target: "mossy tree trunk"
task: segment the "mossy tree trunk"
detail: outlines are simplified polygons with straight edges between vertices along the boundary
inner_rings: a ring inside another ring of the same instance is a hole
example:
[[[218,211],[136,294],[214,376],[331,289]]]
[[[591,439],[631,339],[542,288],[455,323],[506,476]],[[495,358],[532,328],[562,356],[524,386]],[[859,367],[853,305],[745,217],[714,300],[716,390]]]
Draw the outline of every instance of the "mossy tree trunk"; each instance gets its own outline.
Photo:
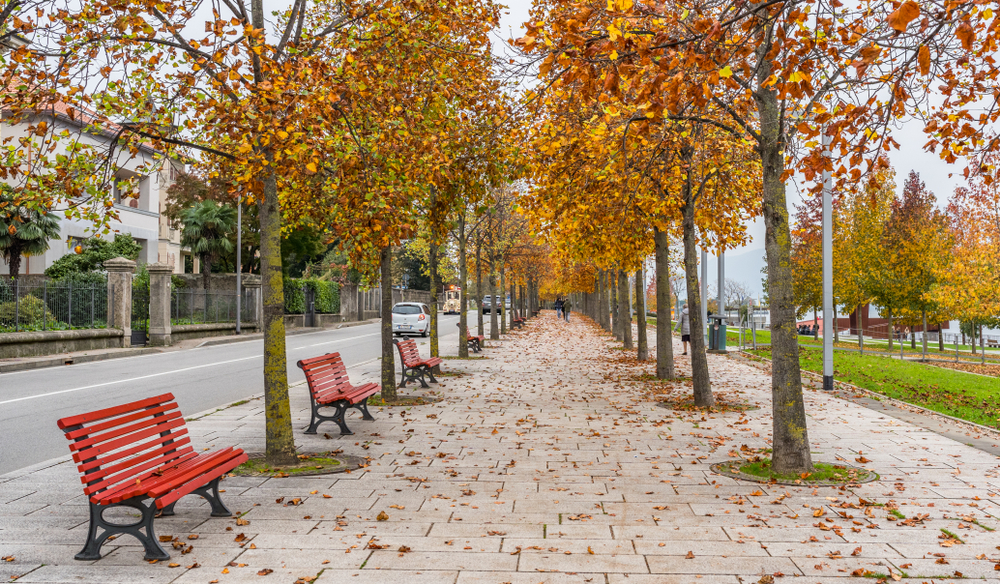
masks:
[[[669,241],[666,233],[654,227],[654,239],[656,263],[656,309],[657,313],[656,334],[657,368],[657,379],[673,379],[675,375],[672,346],[670,282],[669,275]]]
[[[496,291],[496,276],[491,267],[488,279],[490,301],[490,320],[491,326],[489,338],[492,340],[499,340],[500,337],[499,332]]]
[[[395,381],[395,347],[393,342],[392,321],[391,311],[392,307],[392,246],[386,246],[381,250],[380,265],[381,307],[381,396],[384,401],[394,401],[397,396],[397,389]]]
[[[477,239],[476,248],[476,281],[477,303],[477,336],[484,336],[484,321],[482,307],[483,298],[482,281],[482,260],[481,253],[482,249],[481,240]]]
[[[624,349],[629,350],[634,350],[632,330],[632,321],[629,282],[628,274],[623,270],[619,270],[618,275],[618,310],[621,320],[622,327],[621,332]]]
[[[640,361],[646,361],[648,357],[647,332],[646,325],[646,316],[643,309],[644,281],[644,272],[641,266],[635,274],[635,296],[637,319],[637,359]]]
[[[709,407],[715,404],[711,389],[705,343],[705,325],[702,321],[702,313],[701,308],[703,300],[700,295],[698,275],[698,253],[696,245],[694,217],[694,202],[689,179],[683,188],[685,204],[682,208],[682,218],[685,269],[690,329],[690,345],[694,402],[697,407]]]
[[[460,357],[469,357],[467,340],[468,334],[468,290],[467,283],[468,275],[466,251],[466,223],[464,215],[459,218],[459,231],[458,244],[459,260],[460,292],[460,311],[459,328],[458,353]]]
[[[269,465],[284,465],[296,461],[296,455],[289,400],[284,314],[283,279],[281,251],[281,212],[277,189],[276,177],[271,173],[263,179],[263,200],[259,206],[264,339],[264,372],[266,459]]]
[[[784,107],[768,80],[772,72],[768,52],[775,42],[772,21],[760,22],[757,53],[758,69],[754,97],[760,123],[758,150],[762,162],[763,206],[771,326],[772,372],[773,470],[779,473],[800,473],[813,471],[808,437],[802,387],[790,258],[791,242],[784,178]]]

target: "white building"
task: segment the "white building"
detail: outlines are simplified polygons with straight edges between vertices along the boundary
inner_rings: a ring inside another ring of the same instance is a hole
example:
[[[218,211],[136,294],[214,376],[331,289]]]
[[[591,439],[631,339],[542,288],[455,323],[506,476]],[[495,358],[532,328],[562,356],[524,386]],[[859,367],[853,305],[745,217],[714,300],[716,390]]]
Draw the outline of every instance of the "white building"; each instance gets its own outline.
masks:
[[[178,174],[184,170],[183,163],[165,158],[148,146],[141,146],[134,157],[126,151],[109,156],[116,181],[114,187],[114,205],[120,220],[111,222],[111,228],[117,232],[130,234],[143,247],[137,260],[141,263],[161,262],[173,265],[175,273],[183,273],[187,254],[180,246],[180,230],[173,228],[161,213],[166,203],[167,190]],[[26,135],[28,127],[41,121],[55,126],[47,135],[52,136],[66,129],[74,140],[108,150],[114,138],[112,134],[86,129],[86,117],[81,121],[81,114],[70,116],[64,105],[26,119],[12,120],[9,111],[3,111],[0,123],[0,143],[9,138],[14,139],[7,144],[16,144],[18,139]],[[61,240],[54,240],[46,254],[22,259],[20,274],[40,274],[56,260],[71,251],[77,243],[94,235],[88,228],[93,226],[85,221],[67,219],[60,214]],[[117,181],[138,178],[138,197],[134,198],[118,191]],[[0,275],[9,273],[8,265],[0,258]],[[65,152],[65,143],[59,142],[55,150]],[[144,172],[143,168],[154,168],[151,172]]]

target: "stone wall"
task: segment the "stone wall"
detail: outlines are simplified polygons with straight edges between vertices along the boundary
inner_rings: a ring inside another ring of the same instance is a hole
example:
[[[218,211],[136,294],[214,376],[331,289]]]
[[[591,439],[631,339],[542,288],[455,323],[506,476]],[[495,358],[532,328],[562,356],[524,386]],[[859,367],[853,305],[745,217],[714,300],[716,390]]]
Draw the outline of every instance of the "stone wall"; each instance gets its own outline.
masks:
[[[171,327],[171,338],[173,343],[190,339],[232,335],[235,335],[235,323],[217,323],[213,324],[205,324],[175,325]],[[241,334],[252,334],[258,332],[256,326],[251,323],[241,323]]]
[[[5,333],[0,334],[0,358],[31,357],[58,353],[123,347],[124,332],[120,329],[88,329],[82,330],[49,331]]]

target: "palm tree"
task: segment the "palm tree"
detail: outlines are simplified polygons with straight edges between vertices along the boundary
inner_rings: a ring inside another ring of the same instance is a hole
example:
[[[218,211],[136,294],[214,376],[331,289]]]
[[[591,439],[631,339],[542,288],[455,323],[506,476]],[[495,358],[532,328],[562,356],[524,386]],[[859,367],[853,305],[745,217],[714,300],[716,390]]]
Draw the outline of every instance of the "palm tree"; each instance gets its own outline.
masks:
[[[43,209],[30,208],[19,204],[16,200],[14,189],[3,184],[0,188],[0,255],[9,265],[9,273],[12,278],[18,279],[22,256],[26,257],[40,255],[49,249],[51,240],[61,238],[59,218]]]
[[[226,236],[236,228],[237,213],[235,209],[226,205],[219,205],[216,201],[208,200],[199,203],[185,210],[181,215],[182,231],[181,243],[200,257],[205,291],[209,290],[212,261],[220,255],[232,252],[234,248],[233,242]]]

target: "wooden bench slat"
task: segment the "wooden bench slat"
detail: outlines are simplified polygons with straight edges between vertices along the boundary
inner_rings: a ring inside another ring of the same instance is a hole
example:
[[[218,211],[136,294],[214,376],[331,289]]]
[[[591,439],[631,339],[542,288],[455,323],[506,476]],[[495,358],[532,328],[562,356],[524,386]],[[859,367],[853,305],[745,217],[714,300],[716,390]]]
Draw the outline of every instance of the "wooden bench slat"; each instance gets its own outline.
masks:
[[[70,446],[71,450],[81,452],[94,447],[105,446],[114,443],[122,443],[121,437],[136,436],[145,432],[159,433],[167,431],[176,426],[175,422],[179,419],[183,422],[182,415],[178,409],[164,415],[113,429],[103,433],[90,435],[85,438],[79,439]]]
[[[142,409],[135,412],[106,421],[82,427],[76,430],[70,431],[65,433],[67,438],[76,440],[89,435],[93,435],[115,427],[127,424],[145,418],[165,414],[178,407],[173,403]]]
[[[57,423],[59,428],[64,430],[68,428],[89,422],[100,420],[110,417],[123,414],[168,402],[174,401],[174,397],[171,392],[161,395],[122,405],[64,418],[60,419]]]

